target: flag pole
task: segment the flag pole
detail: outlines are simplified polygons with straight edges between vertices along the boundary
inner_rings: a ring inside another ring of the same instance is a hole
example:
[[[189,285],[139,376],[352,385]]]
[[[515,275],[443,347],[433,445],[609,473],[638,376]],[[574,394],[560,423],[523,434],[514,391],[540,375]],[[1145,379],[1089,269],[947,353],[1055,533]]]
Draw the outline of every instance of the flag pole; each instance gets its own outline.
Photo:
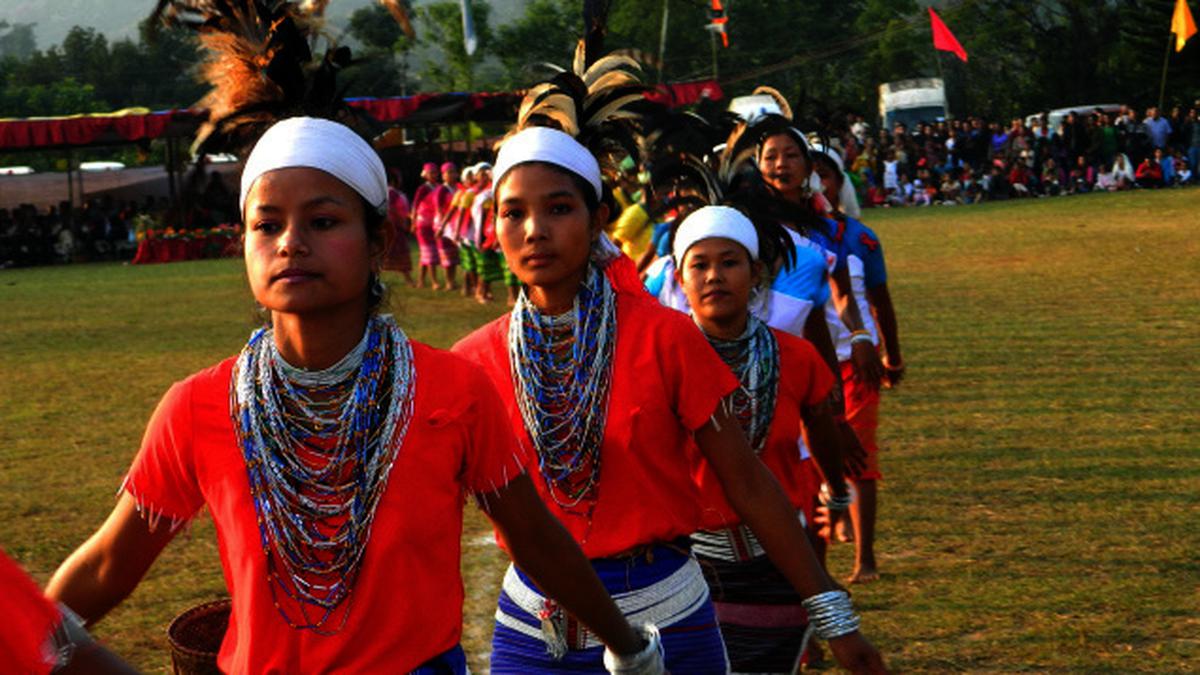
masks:
[[[1160,94],[1158,100],[1158,107],[1161,112],[1164,104],[1165,90],[1168,69],[1172,43],[1174,40],[1174,33],[1169,31],[1163,67],[1160,88]]]

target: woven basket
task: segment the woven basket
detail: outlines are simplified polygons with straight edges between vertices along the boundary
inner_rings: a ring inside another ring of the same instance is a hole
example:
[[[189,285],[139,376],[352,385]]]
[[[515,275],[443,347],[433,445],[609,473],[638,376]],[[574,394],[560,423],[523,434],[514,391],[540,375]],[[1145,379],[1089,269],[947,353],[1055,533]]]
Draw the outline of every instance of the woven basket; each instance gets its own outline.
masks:
[[[221,675],[217,665],[217,655],[229,624],[231,602],[227,599],[207,603],[194,607],[181,614],[172,621],[167,630],[171,651],[173,671],[176,675]]]

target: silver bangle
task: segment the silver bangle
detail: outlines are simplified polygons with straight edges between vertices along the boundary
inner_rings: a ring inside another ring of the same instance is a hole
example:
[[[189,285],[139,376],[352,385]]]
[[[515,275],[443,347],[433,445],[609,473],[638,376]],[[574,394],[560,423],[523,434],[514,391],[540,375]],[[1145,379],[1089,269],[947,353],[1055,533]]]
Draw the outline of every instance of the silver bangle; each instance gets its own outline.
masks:
[[[861,623],[860,617],[854,612],[849,596],[845,591],[836,590],[817,594],[801,601],[808,615],[809,622],[814,628],[816,635],[822,639],[831,640],[858,631]]]
[[[658,629],[652,624],[644,624],[638,632],[647,640],[647,644],[639,653],[628,656],[622,656],[615,653],[610,648],[605,649],[603,660],[606,670],[613,675],[662,675],[665,671],[665,657]]]
[[[75,656],[78,648],[89,645],[93,642],[85,627],[84,620],[69,607],[61,602],[57,604],[62,618],[49,638],[49,648],[54,656],[55,662],[50,672],[57,672],[67,667]]]
[[[853,494],[848,491],[845,495],[839,496],[834,496],[828,483],[822,483],[818,497],[820,503],[831,511],[843,511],[849,508],[853,502]]]
[[[853,345],[861,342],[874,343],[873,337],[869,334],[860,333],[860,334],[852,336],[849,342]]]

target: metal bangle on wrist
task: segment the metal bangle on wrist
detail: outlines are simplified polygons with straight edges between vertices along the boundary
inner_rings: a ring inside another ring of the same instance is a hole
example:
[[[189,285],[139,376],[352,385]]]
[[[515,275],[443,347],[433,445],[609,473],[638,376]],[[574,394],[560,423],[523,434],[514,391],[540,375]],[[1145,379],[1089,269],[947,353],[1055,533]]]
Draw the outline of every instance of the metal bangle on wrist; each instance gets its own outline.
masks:
[[[840,496],[834,495],[829,483],[822,483],[818,496],[819,502],[830,511],[843,511],[849,508],[853,502],[853,494],[848,491],[844,494]]]
[[[818,637],[827,641],[858,631],[861,623],[860,617],[854,612],[849,595],[840,589],[817,594],[801,601],[808,615],[808,619]]]
[[[638,632],[647,640],[646,646],[637,654],[626,656],[618,655],[608,648],[604,651],[603,662],[606,670],[613,675],[661,675],[665,672],[665,657],[658,629],[652,624],[644,624]]]

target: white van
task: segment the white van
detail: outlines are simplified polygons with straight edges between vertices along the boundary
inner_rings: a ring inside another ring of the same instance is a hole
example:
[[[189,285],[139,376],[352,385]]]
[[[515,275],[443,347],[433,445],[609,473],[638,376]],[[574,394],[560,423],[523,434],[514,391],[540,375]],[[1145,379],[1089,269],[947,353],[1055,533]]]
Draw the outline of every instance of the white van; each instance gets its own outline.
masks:
[[[1122,104],[1107,103],[1101,104],[1082,105],[1055,109],[1048,112],[1046,122],[1046,129],[1052,132],[1056,132],[1059,126],[1069,113],[1074,112],[1077,116],[1092,115],[1098,109],[1111,115],[1118,113],[1122,109]],[[1036,113],[1025,116],[1025,123],[1027,127],[1031,126],[1035,118],[1040,117],[1044,113]]]

